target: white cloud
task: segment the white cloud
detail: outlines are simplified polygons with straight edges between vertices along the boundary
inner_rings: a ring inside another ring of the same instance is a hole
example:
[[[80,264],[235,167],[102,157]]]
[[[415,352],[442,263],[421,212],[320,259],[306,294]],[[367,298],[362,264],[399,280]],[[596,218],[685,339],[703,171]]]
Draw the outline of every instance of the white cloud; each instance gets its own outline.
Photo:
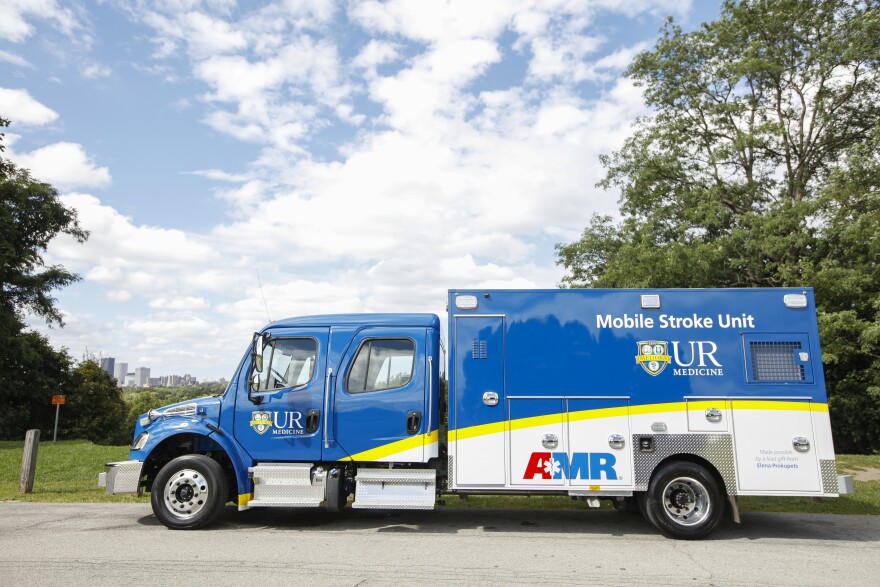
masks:
[[[26,89],[10,89],[0,87],[0,111],[15,124],[20,124],[40,126],[53,122],[58,119],[58,113],[47,107],[32,97]]]
[[[108,168],[95,165],[90,159],[81,145],[67,142],[58,142],[35,150],[29,153],[19,153],[11,154],[10,158],[18,165],[30,170],[35,178],[48,183],[63,191],[86,187],[107,187],[111,182],[111,176]]]
[[[27,21],[31,19],[49,21],[53,26],[66,35],[71,35],[83,27],[73,10],[61,6],[54,0],[4,0],[0,5],[0,39],[17,43],[25,40],[34,33],[34,26]]]
[[[82,68],[82,76],[88,79],[95,79],[108,77],[112,75],[112,69],[107,66],[97,63],[89,63]]]
[[[422,0],[418,2],[403,0],[393,0],[386,2],[370,0],[352,5],[349,15],[370,31],[391,34],[402,34],[409,38],[429,42],[439,42],[465,38],[495,38],[522,7],[532,3],[515,0],[489,0],[478,2],[467,0]]]
[[[2,50],[0,50],[0,61],[3,61],[19,67],[33,68],[32,64],[24,58],[17,54]]]
[[[165,297],[155,298],[149,302],[149,307],[158,309],[171,310],[203,310],[208,308],[209,304],[203,297],[185,296],[171,298]]]
[[[156,292],[173,284],[193,266],[209,264],[217,259],[217,253],[210,243],[178,230],[137,225],[92,195],[73,193],[62,196],[62,203],[76,210],[82,227],[92,234],[84,246],[66,237],[58,237],[51,251],[64,263],[70,263],[79,268],[85,266],[91,269],[86,277],[92,280],[109,283],[128,290],[139,291],[142,287]]]
[[[391,42],[374,39],[372,39],[363,47],[359,53],[352,61],[352,66],[356,68],[368,70],[375,74],[375,69],[379,66],[396,61],[401,58],[399,45]]]
[[[113,302],[121,303],[126,302],[132,299],[132,292],[125,290],[110,290],[104,295],[107,299]]]
[[[217,169],[206,169],[202,170],[196,170],[188,173],[213,180],[234,183],[239,183],[247,181],[250,177],[246,174],[236,174]]]

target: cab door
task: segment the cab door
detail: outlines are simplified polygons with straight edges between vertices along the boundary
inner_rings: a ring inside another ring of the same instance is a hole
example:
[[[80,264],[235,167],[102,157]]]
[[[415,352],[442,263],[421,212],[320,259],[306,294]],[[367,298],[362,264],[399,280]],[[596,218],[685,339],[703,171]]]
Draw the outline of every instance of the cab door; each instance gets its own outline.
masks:
[[[262,369],[251,368],[247,384],[259,381],[258,389],[249,391],[247,385],[240,386],[236,399],[234,423],[234,436],[255,461],[301,461],[312,462],[321,460],[324,392],[329,328],[294,328],[271,331],[271,336],[262,341]]]
[[[424,445],[427,422],[426,409],[426,351],[427,331],[423,328],[396,328],[377,327],[362,330],[355,336],[345,353],[333,381],[334,393],[332,400],[332,428],[329,432],[336,445],[324,450],[324,460],[352,459],[358,461],[424,462]]]

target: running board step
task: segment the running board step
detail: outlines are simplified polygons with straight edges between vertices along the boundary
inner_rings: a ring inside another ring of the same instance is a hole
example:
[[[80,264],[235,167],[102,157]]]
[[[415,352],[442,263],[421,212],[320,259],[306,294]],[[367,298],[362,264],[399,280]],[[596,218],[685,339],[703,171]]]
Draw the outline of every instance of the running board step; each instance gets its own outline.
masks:
[[[254,483],[254,498],[247,503],[248,507],[317,507],[324,500],[326,479],[326,473],[322,467],[315,467],[310,463],[289,464],[285,463],[261,463],[247,470]]]
[[[352,504],[353,509],[417,509],[430,510],[434,508],[436,493],[436,471],[432,469],[357,469],[355,500]]]

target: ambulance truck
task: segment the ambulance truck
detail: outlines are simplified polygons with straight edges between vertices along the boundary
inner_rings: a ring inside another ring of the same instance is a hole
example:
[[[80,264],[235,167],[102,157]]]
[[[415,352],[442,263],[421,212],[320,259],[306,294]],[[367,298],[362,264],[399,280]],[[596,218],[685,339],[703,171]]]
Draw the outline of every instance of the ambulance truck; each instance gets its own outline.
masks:
[[[154,515],[170,529],[193,529],[207,525],[232,501],[241,510],[258,507],[317,508],[433,509],[438,497],[460,495],[565,495],[595,506],[609,499],[620,509],[638,509],[663,535],[685,539],[704,538],[716,528],[726,511],[738,523],[737,497],[746,495],[832,497],[852,491],[852,479],[837,474],[812,289],[679,289],[449,290],[446,346],[441,340],[441,320],[434,314],[348,314],[298,317],[276,321],[255,333],[225,393],[152,410],[138,419],[128,461],[109,463],[98,479],[109,494],[150,492]],[[442,371],[448,378],[448,394],[441,393]]]

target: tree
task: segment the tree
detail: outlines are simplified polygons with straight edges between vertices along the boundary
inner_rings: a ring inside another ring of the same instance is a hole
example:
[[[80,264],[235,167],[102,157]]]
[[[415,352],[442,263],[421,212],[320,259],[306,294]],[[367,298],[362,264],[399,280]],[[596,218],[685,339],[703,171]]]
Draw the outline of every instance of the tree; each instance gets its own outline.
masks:
[[[577,242],[557,246],[558,262],[568,270],[562,284],[574,287],[706,287],[811,286],[815,287],[837,449],[856,451],[880,449],[880,411],[877,407],[880,391],[880,264],[878,197],[880,97],[880,14],[876,0],[745,0],[739,3],[727,0],[718,19],[692,32],[684,32],[669,18],[655,48],[638,55],[625,73],[644,89],[645,100],[655,113],[639,120],[621,150],[601,159],[608,173],[598,187],[620,189],[620,219],[595,215]]]
[[[60,265],[46,266],[42,257],[49,243],[58,234],[65,233],[83,243],[89,235],[78,224],[76,213],[62,204],[55,189],[50,185],[33,179],[27,171],[18,169],[10,162],[0,157],[0,350],[0,401],[5,413],[0,418],[0,438],[21,438],[27,428],[37,427],[47,430],[47,415],[51,414],[49,398],[52,393],[58,393],[66,383],[71,362],[65,351],[54,351],[45,337],[25,330],[24,317],[29,313],[46,320],[49,325],[63,325],[62,317],[51,295],[54,290],[80,279]],[[7,128],[10,122],[0,116],[0,128]]]
[[[77,365],[72,371],[72,383],[65,407],[67,411],[60,434],[65,438],[87,439],[98,444],[123,444],[131,440],[131,428],[127,420],[128,410],[115,380],[108,374],[92,359],[86,359]]]
[[[50,405],[51,394],[66,393],[70,390],[70,374],[71,360],[65,349],[58,351],[53,349],[46,338],[38,333],[23,331],[23,326],[19,322],[16,334],[12,335],[5,331],[1,335],[4,341],[0,359],[0,406],[0,439],[23,439],[26,429],[33,428],[42,429],[44,438],[53,430],[55,409]]]

